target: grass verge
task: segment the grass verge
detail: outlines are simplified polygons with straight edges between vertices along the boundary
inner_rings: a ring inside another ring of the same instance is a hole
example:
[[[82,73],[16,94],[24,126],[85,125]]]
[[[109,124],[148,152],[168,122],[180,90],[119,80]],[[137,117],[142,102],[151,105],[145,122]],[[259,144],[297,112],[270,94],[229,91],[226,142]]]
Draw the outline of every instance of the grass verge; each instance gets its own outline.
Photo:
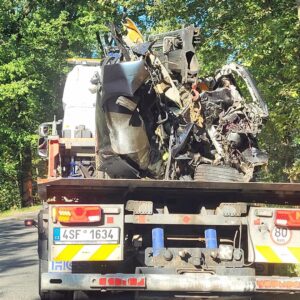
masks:
[[[22,208],[12,209],[6,211],[0,212],[0,220],[5,218],[17,216],[23,214],[23,213],[38,212],[41,207],[41,205],[34,205],[34,206]]]

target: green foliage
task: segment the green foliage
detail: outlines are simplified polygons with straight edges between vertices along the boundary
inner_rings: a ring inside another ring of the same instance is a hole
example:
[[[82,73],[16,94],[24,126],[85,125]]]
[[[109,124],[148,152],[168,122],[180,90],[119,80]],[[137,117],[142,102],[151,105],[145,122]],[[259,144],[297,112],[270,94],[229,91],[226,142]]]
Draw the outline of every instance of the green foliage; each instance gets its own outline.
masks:
[[[300,159],[296,159],[292,166],[292,167],[289,168],[284,170],[285,172],[288,176],[291,182],[300,182]]]
[[[68,68],[64,59],[75,56],[98,56],[100,52],[96,42],[96,32],[104,30],[106,22],[114,20],[119,22],[122,12],[121,6],[126,6],[130,17],[146,32],[156,32],[176,29],[185,24],[194,23],[201,28],[202,42],[197,53],[202,65],[201,73],[206,76],[228,61],[235,60],[249,67],[270,107],[270,119],[261,137],[261,143],[270,154],[269,170],[264,177],[268,180],[288,180],[284,170],[289,170],[300,153],[299,146],[300,132],[299,96],[300,92],[299,27],[296,6],[293,0],[250,0],[240,1],[234,0],[188,1],[174,0],[121,0],[117,1],[97,0],[84,1],[50,0],[1,0],[0,5],[0,136],[0,210],[6,209],[10,206],[24,204],[24,182],[35,173],[31,161],[37,162],[35,154],[36,135],[34,134],[39,123],[51,120],[54,114],[61,116],[61,97],[64,78]]]
[[[77,56],[90,56],[98,53],[95,36],[95,32],[101,30],[106,19],[100,14],[102,6],[96,1],[58,1],[44,0],[30,1],[20,0],[16,1],[4,0],[0,3],[0,130],[0,138],[2,142],[0,146],[0,172],[1,176],[0,197],[0,211],[14,205],[18,206],[32,203],[32,199],[28,199],[26,182],[31,179],[34,168],[31,163],[32,158],[35,163],[36,143],[36,130],[39,123],[52,120],[54,114],[61,116],[61,99],[65,73],[67,72],[66,58]]]
[[[260,137],[261,147],[267,150],[270,155],[268,171],[264,175],[264,180],[277,181],[284,181],[288,179],[284,170],[291,168],[293,163],[300,155],[299,139],[300,135],[300,51],[299,47],[300,35],[300,23],[298,19],[296,4],[294,0],[278,0],[270,1],[246,0],[242,1],[232,0],[190,1],[171,0],[151,0],[145,1],[132,0],[126,1],[130,7],[129,11],[134,17],[137,11],[143,11],[149,23],[155,27],[151,31],[171,30],[175,28],[179,28],[184,24],[193,23],[201,28],[202,40],[197,53],[202,66],[201,75],[208,75],[213,73],[216,69],[232,60],[247,66],[255,79],[268,105],[270,112],[270,117]]]
[[[9,209],[10,208],[16,208],[20,207],[21,201],[21,199],[17,183],[14,184],[12,181],[5,180],[5,181],[0,182],[1,186],[0,191],[0,199],[1,209],[0,211]]]

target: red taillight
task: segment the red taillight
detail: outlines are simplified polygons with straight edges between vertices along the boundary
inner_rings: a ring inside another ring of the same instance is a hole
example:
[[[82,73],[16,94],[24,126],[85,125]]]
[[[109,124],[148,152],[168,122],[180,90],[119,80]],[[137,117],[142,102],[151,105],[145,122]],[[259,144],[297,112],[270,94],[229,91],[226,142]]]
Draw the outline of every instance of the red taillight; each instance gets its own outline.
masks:
[[[276,210],[275,215],[275,225],[279,226],[294,227],[300,227],[300,210]]]
[[[81,223],[100,222],[101,218],[101,208],[98,206],[60,206],[58,207],[53,207],[52,213],[52,217],[54,222],[67,223]]]
[[[146,282],[145,277],[129,277],[125,278],[119,277],[100,277],[99,280],[99,285],[102,287],[144,287],[146,286]]]
[[[24,221],[24,225],[27,227],[36,226],[37,228],[37,222],[33,219],[25,219]]]

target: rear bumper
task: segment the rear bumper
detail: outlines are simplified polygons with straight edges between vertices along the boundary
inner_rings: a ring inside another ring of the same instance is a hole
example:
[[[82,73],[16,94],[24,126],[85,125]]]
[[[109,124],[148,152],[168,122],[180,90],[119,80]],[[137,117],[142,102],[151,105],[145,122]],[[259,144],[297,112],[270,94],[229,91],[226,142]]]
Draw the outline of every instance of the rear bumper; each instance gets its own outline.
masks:
[[[226,293],[243,293],[266,292],[272,292],[277,291],[290,293],[293,292],[300,292],[300,277],[278,277],[256,276],[223,276],[207,274],[192,273],[179,275],[171,274],[145,274],[141,275],[131,274],[108,274],[104,275],[98,274],[83,274],[61,273],[43,273],[41,279],[41,291],[57,290],[74,290],[88,291],[95,290],[130,290],[172,292],[193,292]],[[126,283],[131,278],[137,279],[137,283],[141,281],[145,284],[134,287],[122,284],[117,286],[109,286],[101,284],[101,282],[109,282],[108,279],[116,279]]]

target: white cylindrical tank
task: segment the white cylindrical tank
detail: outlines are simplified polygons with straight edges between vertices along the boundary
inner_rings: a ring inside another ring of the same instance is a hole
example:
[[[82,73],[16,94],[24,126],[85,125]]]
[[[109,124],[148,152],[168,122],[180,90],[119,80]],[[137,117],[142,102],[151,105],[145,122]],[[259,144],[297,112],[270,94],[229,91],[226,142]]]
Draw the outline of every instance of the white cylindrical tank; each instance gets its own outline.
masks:
[[[100,67],[90,66],[76,65],[73,69],[67,76],[62,100],[63,104],[64,111],[63,128],[63,132],[68,132],[67,136],[72,138],[76,137],[74,132],[79,128],[84,126],[85,130],[89,130],[92,136],[95,137],[95,113],[96,97],[96,93],[92,93],[91,89],[93,86],[90,81],[93,76],[95,72],[100,71]]]

